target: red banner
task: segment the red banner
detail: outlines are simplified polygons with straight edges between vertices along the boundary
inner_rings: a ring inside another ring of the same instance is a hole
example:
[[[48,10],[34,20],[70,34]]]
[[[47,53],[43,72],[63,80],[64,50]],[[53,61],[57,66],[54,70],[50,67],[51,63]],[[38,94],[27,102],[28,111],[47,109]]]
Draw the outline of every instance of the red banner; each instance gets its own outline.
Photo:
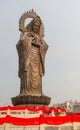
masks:
[[[54,107],[46,108],[46,106],[44,105],[41,107],[35,106],[31,106],[33,107],[29,106],[25,105],[26,106],[14,106],[16,107],[12,106],[8,106],[0,107],[0,111],[4,111],[9,109],[12,110],[25,110],[26,109],[30,111],[36,112],[41,111],[45,114],[50,114],[53,110],[56,114],[58,111],[62,112],[66,112],[66,110],[65,109],[60,107],[56,108]]]
[[[60,125],[68,123],[76,122],[80,123],[80,116],[78,115],[74,115],[60,116],[48,117],[44,117],[46,116],[42,115],[39,117],[30,118],[26,118],[12,117],[8,115],[6,117],[0,118],[0,125],[3,125],[5,123],[9,123],[13,125],[18,125],[16,126],[20,125],[23,126],[34,125],[32,126],[37,125],[43,124],[54,125]]]

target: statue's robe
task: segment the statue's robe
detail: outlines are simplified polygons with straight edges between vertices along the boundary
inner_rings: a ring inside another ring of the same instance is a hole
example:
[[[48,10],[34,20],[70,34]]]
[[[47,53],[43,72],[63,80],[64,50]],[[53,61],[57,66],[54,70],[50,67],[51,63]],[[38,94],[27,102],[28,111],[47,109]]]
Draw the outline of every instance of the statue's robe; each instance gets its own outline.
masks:
[[[20,94],[24,95],[28,94],[26,95],[41,96],[42,94],[42,77],[45,73],[45,69],[44,65],[45,61],[45,55],[48,48],[48,46],[44,40],[42,38],[41,43],[39,46],[38,44],[33,42],[33,44],[27,37],[22,40],[20,39],[16,46],[17,48],[17,50],[19,58],[19,76],[21,80],[21,83]]]

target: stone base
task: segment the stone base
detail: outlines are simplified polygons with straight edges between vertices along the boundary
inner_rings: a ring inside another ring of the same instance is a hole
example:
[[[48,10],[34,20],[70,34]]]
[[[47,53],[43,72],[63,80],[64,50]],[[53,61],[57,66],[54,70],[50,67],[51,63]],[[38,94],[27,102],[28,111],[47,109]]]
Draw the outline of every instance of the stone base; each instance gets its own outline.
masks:
[[[12,102],[12,103],[14,106],[19,105],[32,104],[46,105],[49,105],[51,98],[46,96],[41,95],[43,96],[38,96],[24,95],[19,96],[21,95],[18,95],[18,96],[11,98]]]

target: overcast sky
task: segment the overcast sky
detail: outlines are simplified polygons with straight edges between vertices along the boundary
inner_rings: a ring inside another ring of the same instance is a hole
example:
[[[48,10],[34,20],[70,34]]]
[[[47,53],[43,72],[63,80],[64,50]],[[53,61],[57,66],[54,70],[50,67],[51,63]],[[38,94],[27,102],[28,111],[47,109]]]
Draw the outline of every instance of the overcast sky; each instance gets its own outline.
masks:
[[[16,49],[16,44],[18,41],[20,37],[20,33],[18,29],[18,24],[20,16],[26,11],[31,10],[29,9],[34,9],[41,18],[44,24],[45,30],[45,36],[44,38],[47,43],[49,46],[49,48],[47,52],[45,66],[46,72],[44,77],[43,78],[43,90],[44,94],[52,98],[51,104],[53,104],[59,102],[63,102],[70,99],[77,100],[80,102],[80,0],[0,0],[0,106],[2,106],[7,104],[11,104],[11,100],[10,98],[18,95],[19,93],[20,88],[20,84],[18,76],[18,57]]]

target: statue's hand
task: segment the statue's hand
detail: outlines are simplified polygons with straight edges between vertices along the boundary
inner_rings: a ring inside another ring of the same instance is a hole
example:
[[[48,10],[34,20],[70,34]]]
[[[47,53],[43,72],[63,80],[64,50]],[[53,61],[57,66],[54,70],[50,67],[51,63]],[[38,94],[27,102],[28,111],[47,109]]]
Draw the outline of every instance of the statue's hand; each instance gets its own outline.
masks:
[[[33,32],[24,32],[26,33],[22,33],[20,39],[20,40],[22,44],[26,43],[30,44],[28,43],[33,43],[39,46],[41,45],[41,40],[40,36],[36,34]]]
[[[36,36],[32,37],[32,42],[33,42],[38,45],[40,46],[41,44],[41,40],[39,36],[38,35],[34,35]]]

